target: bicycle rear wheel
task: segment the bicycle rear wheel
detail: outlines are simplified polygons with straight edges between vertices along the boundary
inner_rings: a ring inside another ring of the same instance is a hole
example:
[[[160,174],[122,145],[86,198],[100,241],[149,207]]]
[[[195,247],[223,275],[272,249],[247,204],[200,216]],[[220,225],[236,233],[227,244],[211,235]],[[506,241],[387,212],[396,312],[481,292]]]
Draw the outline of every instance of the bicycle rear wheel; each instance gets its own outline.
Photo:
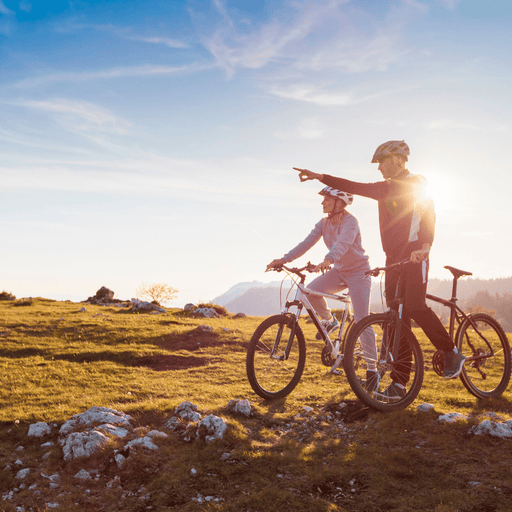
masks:
[[[477,313],[470,316],[476,326],[477,330],[467,318],[459,328],[457,339],[457,347],[466,358],[477,357],[476,359],[467,361],[464,365],[460,378],[469,392],[478,398],[487,398],[501,395],[507,388],[511,373],[511,352],[507,336],[497,321],[489,315]]]
[[[305,363],[306,353],[306,347],[303,332],[293,317],[282,315],[276,315],[265,319],[256,330],[249,343],[246,359],[246,370],[249,382],[253,390],[264,399],[272,400],[286,396],[296,387],[302,375]],[[285,350],[289,344],[291,345],[288,357],[285,356]]]
[[[364,318],[352,327],[346,343],[344,357],[344,367],[347,378],[356,396],[367,405],[377,410],[386,412],[403,409],[412,403],[421,389],[424,373],[423,357],[419,343],[409,328],[402,322],[401,329],[399,356],[398,361],[393,361],[391,353],[394,341],[395,323],[393,316],[385,313],[372,315]],[[376,369],[380,377],[380,383],[375,387],[367,377],[368,367]],[[369,357],[368,341],[371,337],[371,330],[375,333],[376,351],[377,356]],[[389,396],[389,392],[395,384],[386,392],[393,382],[402,384],[406,388],[397,396]]]

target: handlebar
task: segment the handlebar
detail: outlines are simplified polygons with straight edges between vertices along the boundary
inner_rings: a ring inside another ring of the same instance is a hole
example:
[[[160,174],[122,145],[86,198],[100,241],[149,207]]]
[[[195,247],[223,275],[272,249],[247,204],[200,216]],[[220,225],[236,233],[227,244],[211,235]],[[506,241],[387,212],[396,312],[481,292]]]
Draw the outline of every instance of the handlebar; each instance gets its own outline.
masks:
[[[400,262],[383,267],[377,267],[366,272],[365,271],[365,275],[370,275],[374,277],[377,277],[381,272],[385,272],[390,270],[391,269],[400,267],[404,267],[408,264],[409,264],[413,263],[408,259]]]
[[[282,265],[268,269],[264,272],[273,271],[280,272],[284,270],[293,273],[302,277],[304,277],[302,273],[304,271],[306,271],[310,273],[314,273],[314,268],[315,270],[316,266],[310,262],[308,262],[305,266],[300,268],[294,267],[287,267],[286,265]]]

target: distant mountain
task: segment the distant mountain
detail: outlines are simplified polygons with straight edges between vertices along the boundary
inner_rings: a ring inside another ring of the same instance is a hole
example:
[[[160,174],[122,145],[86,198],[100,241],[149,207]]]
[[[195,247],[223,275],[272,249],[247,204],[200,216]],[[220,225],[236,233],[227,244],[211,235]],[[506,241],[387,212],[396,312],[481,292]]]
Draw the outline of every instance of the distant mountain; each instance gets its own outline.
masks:
[[[213,304],[218,304],[224,306],[233,300],[242,295],[248,290],[252,288],[273,287],[279,287],[281,282],[280,281],[269,283],[265,283],[257,281],[253,281],[251,282],[245,282],[239,283],[230,288],[229,290],[217,297],[212,300]]]
[[[289,290],[290,284],[285,282],[280,298],[279,289],[282,282],[263,283],[255,281],[237,284],[221,295],[211,301],[224,306],[231,313],[243,313],[254,316],[267,316],[279,313],[286,300],[286,296]],[[461,306],[479,292],[486,291],[493,295],[512,293],[512,277],[488,280],[465,278],[459,279],[458,290],[459,305]],[[430,279],[428,289],[429,293],[448,299],[451,297],[452,285],[452,280]],[[384,283],[380,278],[373,281],[370,310],[374,312],[379,312],[383,310],[381,293]],[[428,302],[437,314],[444,316],[449,312],[442,305]],[[337,308],[336,301],[329,301],[330,307]],[[291,295],[290,300],[294,298],[294,290]]]

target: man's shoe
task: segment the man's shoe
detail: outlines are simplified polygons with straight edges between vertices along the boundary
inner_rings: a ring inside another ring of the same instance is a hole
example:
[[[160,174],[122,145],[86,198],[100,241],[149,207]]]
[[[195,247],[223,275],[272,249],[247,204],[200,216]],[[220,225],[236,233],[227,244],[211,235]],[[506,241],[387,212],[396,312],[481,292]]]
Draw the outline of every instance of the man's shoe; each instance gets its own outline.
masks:
[[[377,391],[380,383],[380,377],[379,373],[375,370],[367,370],[366,376],[365,389],[367,393],[371,395],[373,392]]]
[[[390,385],[382,392],[374,392],[377,399],[388,401],[397,401],[403,399],[406,395],[406,389],[393,381],[392,381]]]
[[[334,316],[333,316],[331,321],[327,320],[321,320],[320,323],[321,325],[327,333],[328,335],[332,332],[339,328],[339,323],[336,317]],[[322,336],[320,332],[317,332],[316,337],[317,340],[323,340]]]
[[[458,377],[462,370],[465,360],[465,356],[459,352],[451,351],[449,352],[445,352],[444,365],[444,378],[448,379],[452,379]]]

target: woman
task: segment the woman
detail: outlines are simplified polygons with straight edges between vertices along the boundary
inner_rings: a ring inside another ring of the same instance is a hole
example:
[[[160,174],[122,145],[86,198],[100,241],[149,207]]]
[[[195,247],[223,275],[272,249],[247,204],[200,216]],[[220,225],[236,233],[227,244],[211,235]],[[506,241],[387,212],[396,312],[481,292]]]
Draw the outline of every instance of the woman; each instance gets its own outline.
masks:
[[[267,269],[281,266],[302,256],[322,238],[329,251],[322,262],[314,270],[323,274],[308,284],[308,288],[315,291],[329,293],[336,293],[348,287],[353,307],[355,320],[359,321],[369,314],[369,308],[371,285],[371,277],[365,274],[370,268],[367,256],[362,246],[358,220],[346,210],[346,206],[352,204],[353,196],[335,188],[326,187],[318,193],[323,196],[322,207],[328,217],[320,219],[306,239],[282,257],[268,264]],[[340,327],[337,319],[333,316],[324,297],[315,295],[308,295],[308,299],[321,318],[321,323],[328,334]],[[367,386],[371,380],[372,386],[378,387],[378,376],[375,369],[376,353],[374,333],[370,332],[364,342],[364,352],[368,367]],[[322,339],[318,332],[317,339]]]

